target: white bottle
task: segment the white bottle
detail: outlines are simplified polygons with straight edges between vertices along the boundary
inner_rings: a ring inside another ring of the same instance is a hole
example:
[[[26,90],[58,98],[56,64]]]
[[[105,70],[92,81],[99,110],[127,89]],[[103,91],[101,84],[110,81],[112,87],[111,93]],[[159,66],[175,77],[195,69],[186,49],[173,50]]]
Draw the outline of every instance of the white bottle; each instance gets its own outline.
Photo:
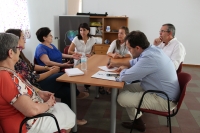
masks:
[[[87,69],[87,56],[86,58],[85,53],[82,53],[81,60],[81,70],[86,71]]]
[[[107,26],[106,28],[106,32],[110,32],[111,31],[110,26]]]

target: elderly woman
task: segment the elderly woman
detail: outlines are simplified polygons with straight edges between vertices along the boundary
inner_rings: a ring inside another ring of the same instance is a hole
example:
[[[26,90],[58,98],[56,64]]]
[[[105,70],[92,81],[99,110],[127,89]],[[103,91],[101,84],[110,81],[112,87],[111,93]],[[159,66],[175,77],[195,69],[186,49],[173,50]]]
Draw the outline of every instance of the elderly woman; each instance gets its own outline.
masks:
[[[80,56],[77,54],[70,55],[62,53],[52,44],[52,40],[53,36],[52,37],[51,30],[47,27],[42,27],[36,32],[37,38],[41,43],[37,46],[35,53],[35,58],[38,64],[42,66],[58,66],[62,68],[72,67],[74,65],[69,63],[71,62],[63,63],[62,60],[64,58],[69,58],[80,59]]]
[[[58,72],[60,71],[60,67],[55,66],[51,67],[46,67],[38,65],[37,64],[33,65],[25,56],[21,50],[19,55],[20,59],[19,60],[15,65],[15,70],[19,73],[33,85],[42,89],[42,90],[49,91],[55,94],[53,95],[58,98],[61,98],[61,102],[65,103],[66,104],[70,107],[71,107],[71,100],[70,85],[69,83],[61,82],[57,82],[56,79],[57,78],[64,74],[62,73],[64,72]],[[9,29],[5,32],[14,34],[19,37],[19,43],[18,41],[19,46],[23,49],[25,48],[25,41],[23,32],[19,29]],[[77,90],[76,88],[76,94],[78,99],[82,99],[87,97],[90,95],[87,93],[83,92],[79,92],[78,88]],[[77,120],[77,124],[80,125],[82,125],[86,123],[86,121],[84,120]],[[43,71],[43,73],[37,74],[33,72],[36,71]]]
[[[12,34],[0,33],[0,92],[0,123],[5,133],[15,132],[19,132],[19,126],[24,117],[30,117],[42,113],[46,112],[50,112],[55,115],[57,119],[61,129],[64,129],[70,132],[70,129],[74,126],[75,122],[75,115],[66,104],[62,103],[56,103],[53,93],[48,92],[39,90],[33,86],[25,79],[19,74],[15,72],[14,66],[19,59],[19,55],[22,48],[18,44],[18,37]],[[48,117],[41,117],[43,118],[38,118],[31,120],[29,120],[26,124],[27,127],[23,126],[23,133],[29,132],[27,133],[45,132],[52,133],[57,131],[57,128],[53,119]]]

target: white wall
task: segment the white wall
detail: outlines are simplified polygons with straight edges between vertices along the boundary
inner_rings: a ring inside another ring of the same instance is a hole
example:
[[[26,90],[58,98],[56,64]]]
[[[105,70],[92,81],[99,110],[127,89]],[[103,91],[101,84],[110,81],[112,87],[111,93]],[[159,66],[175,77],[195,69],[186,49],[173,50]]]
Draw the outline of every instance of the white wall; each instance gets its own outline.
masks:
[[[200,0],[143,0],[83,0],[83,13],[88,13],[86,12],[105,14],[103,13],[107,12],[109,16],[116,16],[127,15],[129,18],[129,27],[130,31],[135,30],[139,30],[145,33],[152,44],[154,39],[159,36],[159,31],[163,23],[171,23],[175,25],[176,29],[176,36],[178,40],[182,42],[186,49],[187,54],[185,59],[184,64],[193,64],[200,65],[200,60],[199,58],[200,54],[199,49],[200,51],[200,44],[199,46],[200,40]]]
[[[31,61],[33,61],[34,56],[34,52],[36,47],[39,43],[39,42],[37,39],[35,34],[38,29],[42,27],[49,27],[52,31],[52,35],[55,37],[59,37],[59,25],[58,16],[61,15],[65,15],[66,13],[66,0],[28,0],[28,7],[30,23],[31,34],[31,38],[26,40],[26,49],[23,51],[27,58]]]

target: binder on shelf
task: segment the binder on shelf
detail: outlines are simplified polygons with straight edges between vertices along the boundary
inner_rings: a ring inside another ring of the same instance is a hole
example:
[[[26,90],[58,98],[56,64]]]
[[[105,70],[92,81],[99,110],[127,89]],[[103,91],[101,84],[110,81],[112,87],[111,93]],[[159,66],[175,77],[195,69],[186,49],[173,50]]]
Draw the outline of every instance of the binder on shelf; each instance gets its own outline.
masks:
[[[78,68],[71,68],[69,69],[65,69],[65,73],[69,76],[73,76],[84,75],[84,72],[82,71]]]

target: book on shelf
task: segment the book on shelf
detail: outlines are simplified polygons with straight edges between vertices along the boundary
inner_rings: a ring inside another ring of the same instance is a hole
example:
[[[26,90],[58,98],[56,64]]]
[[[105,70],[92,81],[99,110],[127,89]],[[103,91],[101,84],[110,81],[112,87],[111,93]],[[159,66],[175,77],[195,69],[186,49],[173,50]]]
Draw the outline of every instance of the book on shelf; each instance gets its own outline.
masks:
[[[84,72],[82,71],[78,68],[68,68],[70,69],[65,69],[65,73],[69,76],[73,76],[84,75]]]

